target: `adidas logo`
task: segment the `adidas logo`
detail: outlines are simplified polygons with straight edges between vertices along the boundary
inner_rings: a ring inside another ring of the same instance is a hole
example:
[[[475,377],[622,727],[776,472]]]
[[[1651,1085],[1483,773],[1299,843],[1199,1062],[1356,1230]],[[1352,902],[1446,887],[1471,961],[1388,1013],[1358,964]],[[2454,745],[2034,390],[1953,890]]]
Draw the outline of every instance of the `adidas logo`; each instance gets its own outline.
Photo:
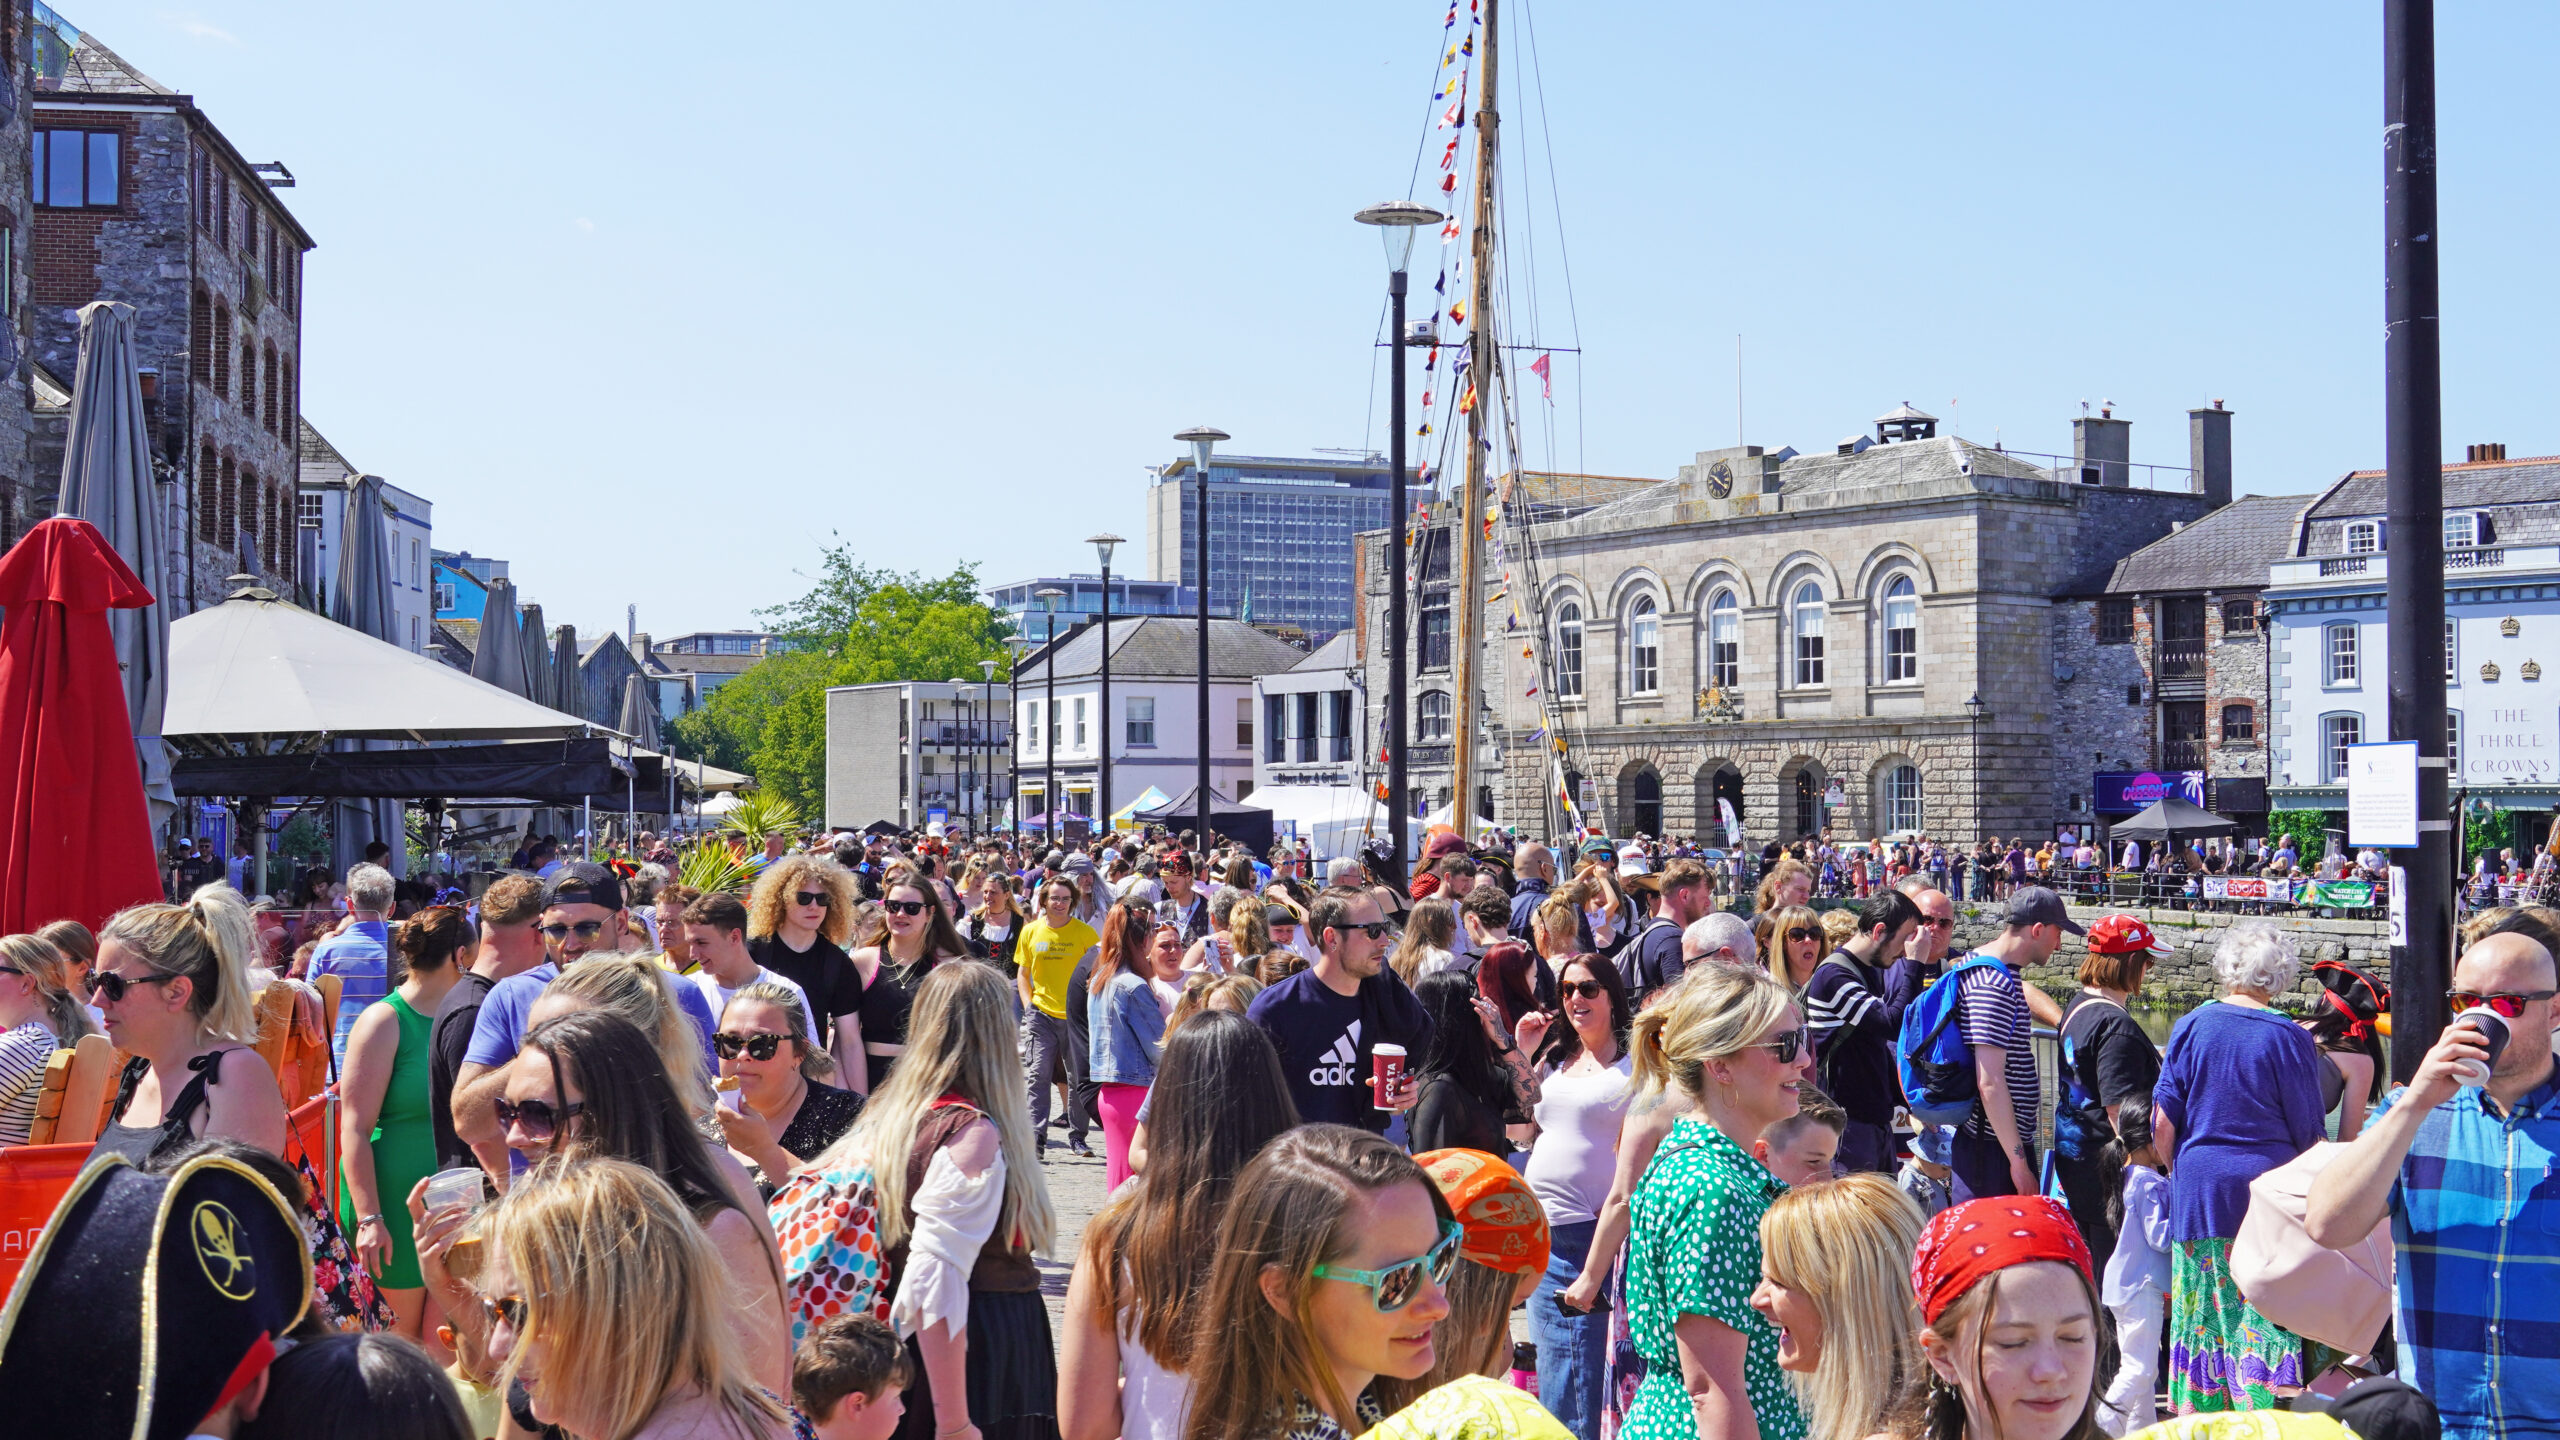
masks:
[[[1309,1072],[1309,1083],[1316,1086],[1348,1086],[1358,1083],[1358,1048],[1359,1022],[1354,1021]]]

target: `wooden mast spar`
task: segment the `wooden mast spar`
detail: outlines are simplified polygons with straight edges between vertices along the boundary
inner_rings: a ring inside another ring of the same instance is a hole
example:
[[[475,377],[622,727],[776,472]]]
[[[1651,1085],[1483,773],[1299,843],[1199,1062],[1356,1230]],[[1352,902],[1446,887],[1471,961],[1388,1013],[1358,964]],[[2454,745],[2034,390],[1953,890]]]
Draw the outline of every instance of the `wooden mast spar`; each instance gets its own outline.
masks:
[[[1498,0],[1484,0],[1481,100],[1475,119],[1477,134],[1468,378],[1475,402],[1467,411],[1467,456],[1458,518],[1456,595],[1454,605],[1451,823],[1463,839],[1474,842],[1477,822],[1475,744],[1479,713],[1487,443],[1486,416],[1493,403],[1499,358],[1493,335],[1493,284],[1495,245],[1498,42]]]

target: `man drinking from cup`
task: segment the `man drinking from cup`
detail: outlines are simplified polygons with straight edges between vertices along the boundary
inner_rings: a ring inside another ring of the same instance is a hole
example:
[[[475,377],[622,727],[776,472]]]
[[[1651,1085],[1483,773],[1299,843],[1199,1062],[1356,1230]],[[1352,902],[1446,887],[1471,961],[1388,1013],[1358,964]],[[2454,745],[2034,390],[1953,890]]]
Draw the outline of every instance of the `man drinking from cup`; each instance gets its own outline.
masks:
[[[1389,931],[1375,898],[1365,890],[1337,886],[1320,893],[1308,910],[1308,924],[1319,951],[1313,965],[1266,988],[1250,1005],[1247,1016],[1264,1029],[1276,1048],[1301,1122],[1347,1124],[1382,1133],[1391,1113],[1410,1108],[1419,1088],[1408,1071],[1396,1064],[1395,1045],[1414,1056],[1427,1050],[1432,1024],[1418,1000],[1385,963]],[[1378,1050],[1383,1043],[1395,1071],[1392,1085],[1378,1085]]]

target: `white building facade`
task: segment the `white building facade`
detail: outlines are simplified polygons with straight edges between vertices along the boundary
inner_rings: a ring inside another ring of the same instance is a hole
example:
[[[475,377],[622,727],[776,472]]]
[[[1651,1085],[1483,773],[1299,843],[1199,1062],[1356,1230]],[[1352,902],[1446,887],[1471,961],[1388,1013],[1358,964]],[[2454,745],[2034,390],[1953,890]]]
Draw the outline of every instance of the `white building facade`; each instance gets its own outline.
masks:
[[[947,682],[896,682],[827,689],[824,824],[854,830],[885,820],[907,829],[923,829],[934,824],[957,825],[979,834],[999,827],[1010,793],[1009,688],[1005,685],[957,685]]]

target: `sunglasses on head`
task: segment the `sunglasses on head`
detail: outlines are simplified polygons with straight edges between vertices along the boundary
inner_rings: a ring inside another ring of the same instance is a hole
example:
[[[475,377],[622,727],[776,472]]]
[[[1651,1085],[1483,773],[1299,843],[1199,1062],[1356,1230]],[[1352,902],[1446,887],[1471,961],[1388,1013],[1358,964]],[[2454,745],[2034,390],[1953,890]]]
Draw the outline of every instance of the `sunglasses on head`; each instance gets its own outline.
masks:
[[[928,909],[927,901],[915,901],[884,900],[881,904],[882,909],[890,914],[910,917],[920,915]]]
[[[1426,1272],[1433,1282],[1445,1284],[1454,1268],[1463,1231],[1457,1224],[1443,1220],[1440,1238],[1424,1255],[1376,1270],[1364,1270],[1319,1263],[1311,1270],[1313,1277],[1363,1285],[1370,1289],[1374,1306],[1381,1314],[1399,1311],[1419,1295]]]
[[[723,1059],[737,1059],[742,1052],[748,1058],[759,1062],[772,1060],[785,1036],[768,1032],[747,1033],[721,1032],[712,1037],[715,1051]]]
[[[540,927],[539,932],[547,939],[556,943],[564,940],[573,933],[581,940],[591,940],[601,933],[605,922],[589,920],[568,924],[553,924]]]
[[[163,983],[178,977],[162,973],[127,976],[111,972],[95,971],[87,979],[87,985],[94,996],[102,998],[109,1003],[120,1003],[132,986]]]
[[[1801,1027],[1783,1033],[1774,1041],[1762,1042],[1746,1048],[1760,1048],[1772,1050],[1778,1063],[1783,1065],[1792,1063],[1810,1048],[1810,1033],[1808,1028]]]
[[[2484,994],[2455,989],[2446,993],[2454,1011],[2458,1012],[2483,1005],[2504,1018],[2515,1019],[2533,1002],[2552,999],[2560,992],[2548,989],[2529,992]]]
[[[1576,996],[1587,1000],[1600,998],[1607,994],[1606,987],[1599,981],[1592,979],[1560,982],[1560,990],[1563,994]]]
[[[501,1098],[495,1102],[495,1114],[503,1128],[521,1127],[528,1136],[539,1139],[554,1135],[560,1126],[583,1111],[583,1102],[569,1102],[556,1108],[549,1102],[537,1099],[515,1102]]]
[[[830,901],[827,892],[821,891],[816,892],[800,891],[793,894],[793,901],[796,906],[804,907],[825,905]]]

